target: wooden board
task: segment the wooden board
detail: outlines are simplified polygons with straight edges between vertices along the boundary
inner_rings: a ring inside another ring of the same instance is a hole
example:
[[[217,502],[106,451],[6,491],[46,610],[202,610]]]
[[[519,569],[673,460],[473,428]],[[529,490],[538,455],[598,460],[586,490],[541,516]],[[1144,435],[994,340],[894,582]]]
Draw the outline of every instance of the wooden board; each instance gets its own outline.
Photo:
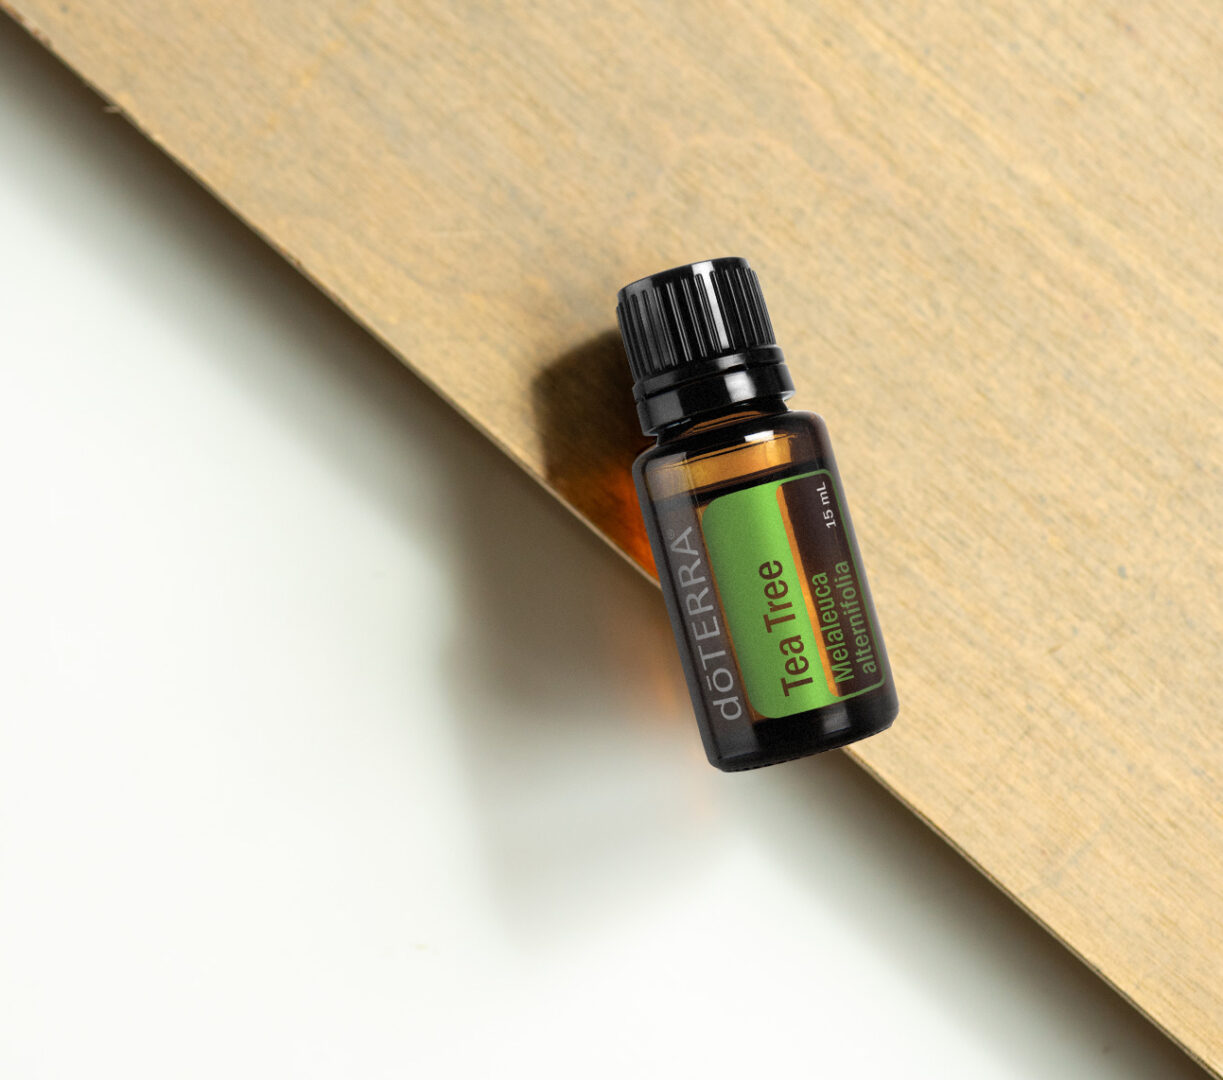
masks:
[[[747,254],[760,274],[805,407],[824,413],[835,438],[903,698],[897,727],[853,751],[862,763],[1195,1056],[1223,1071],[1223,735],[1217,689],[1223,642],[1223,440],[1220,427],[1223,258],[1223,20],[1205,0],[1108,6],[1031,2],[816,2],[542,5],[262,0],[7,0],[17,17],[529,470],[631,557],[646,558],[626,470],[640,444],[611,314],[618,285],[671,264],[721,254]]]

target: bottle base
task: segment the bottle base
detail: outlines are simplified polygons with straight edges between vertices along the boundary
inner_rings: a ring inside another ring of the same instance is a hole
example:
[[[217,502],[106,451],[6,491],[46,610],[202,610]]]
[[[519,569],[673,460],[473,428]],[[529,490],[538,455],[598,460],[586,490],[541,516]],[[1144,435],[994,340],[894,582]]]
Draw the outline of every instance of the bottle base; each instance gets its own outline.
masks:
[[[878,690],[843,704],[785,718],[759,721],[754,726],[758,747],[748,753],[724,757],[709,754],[710,763],[722,771],[731,772],[745,771],[798,759],[845,746],[879,733],[890,728],[898,713],[898,700],[890,683]]]

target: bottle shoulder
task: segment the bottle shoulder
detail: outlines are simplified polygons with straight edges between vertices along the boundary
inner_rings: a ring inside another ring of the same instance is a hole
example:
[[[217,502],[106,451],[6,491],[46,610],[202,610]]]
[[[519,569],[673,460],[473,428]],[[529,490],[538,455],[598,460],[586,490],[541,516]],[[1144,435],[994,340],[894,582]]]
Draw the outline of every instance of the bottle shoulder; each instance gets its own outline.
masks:
[[[826,427],[821,417],[812,412],[787,411],[756,415],[688,432],[670,439],[663,439],[640,455],[634,465],[634,475],[647,494],[657,498],[672,494],[682,489],[694,489],[762,473],[790,469],[799,464],[816,463],[830,456]]]
[[[826,439],[826,426],[821,416],[813,412],[788,410],[780,413],[752,416],[714,426],[697,428],[670,438],[660,438],[658,442],[638,455],[636,461],[645,465],[679,456],[689,456],[733,448],[740,445],[776,440]]]

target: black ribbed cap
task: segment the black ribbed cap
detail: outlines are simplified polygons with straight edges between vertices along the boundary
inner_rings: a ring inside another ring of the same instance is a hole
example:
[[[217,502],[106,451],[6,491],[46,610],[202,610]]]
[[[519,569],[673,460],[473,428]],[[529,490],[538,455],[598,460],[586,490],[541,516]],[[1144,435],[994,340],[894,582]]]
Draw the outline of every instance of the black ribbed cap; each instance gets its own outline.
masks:
[[[722,258],[677,267],[636,281],[619,291],[617,312],[633,378],[638,381],[684,365],[775,344],[772,327],[756,274],[743,258]]]
[[[617,314],[634,382],[634,391],[644,431],[651,433],[676,422],[766,396],[787,396],[794,390],[775,342],[772,326],[756,275],[744,258],[724,258],[682,265],[639,280],[619,290]]]

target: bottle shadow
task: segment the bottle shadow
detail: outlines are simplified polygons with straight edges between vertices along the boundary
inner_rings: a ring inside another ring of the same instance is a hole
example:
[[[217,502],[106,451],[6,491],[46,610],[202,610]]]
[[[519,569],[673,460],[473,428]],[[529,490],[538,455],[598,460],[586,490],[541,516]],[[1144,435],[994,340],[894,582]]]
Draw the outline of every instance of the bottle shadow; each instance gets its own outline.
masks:
[[[692,724],[686,687],[675,660],[670,627],[656,587],[608,556],[605,544],[517,466],[499,456],[476,470],[451,457],[462,497],[451,500],[454,577],[463,585],[463,608],[475,616],[454,635],[449,684],[483,854],[481,871],[509,938],[532,950],[566,937],[566,928],[588,936],[591,922],[614,925],[639,906],[653,904],[702,857],[701,820],[709,778],[676,762],[703,757]],[[551,364],[535,382],[535,406],[546,446],[546,485],[641,567],[652,567],[629,470],[644,442],[632,406],[623,351],[615,334],[603,334]]]
[[[545,482],[600,534],[646,572],[654,576],[654,566],[631,475],[633,460],[652,443],[642,433],[633,403],[630,374],[619,333],[609,329],[551,363],[533,380],[531,401],[543,444]]]

